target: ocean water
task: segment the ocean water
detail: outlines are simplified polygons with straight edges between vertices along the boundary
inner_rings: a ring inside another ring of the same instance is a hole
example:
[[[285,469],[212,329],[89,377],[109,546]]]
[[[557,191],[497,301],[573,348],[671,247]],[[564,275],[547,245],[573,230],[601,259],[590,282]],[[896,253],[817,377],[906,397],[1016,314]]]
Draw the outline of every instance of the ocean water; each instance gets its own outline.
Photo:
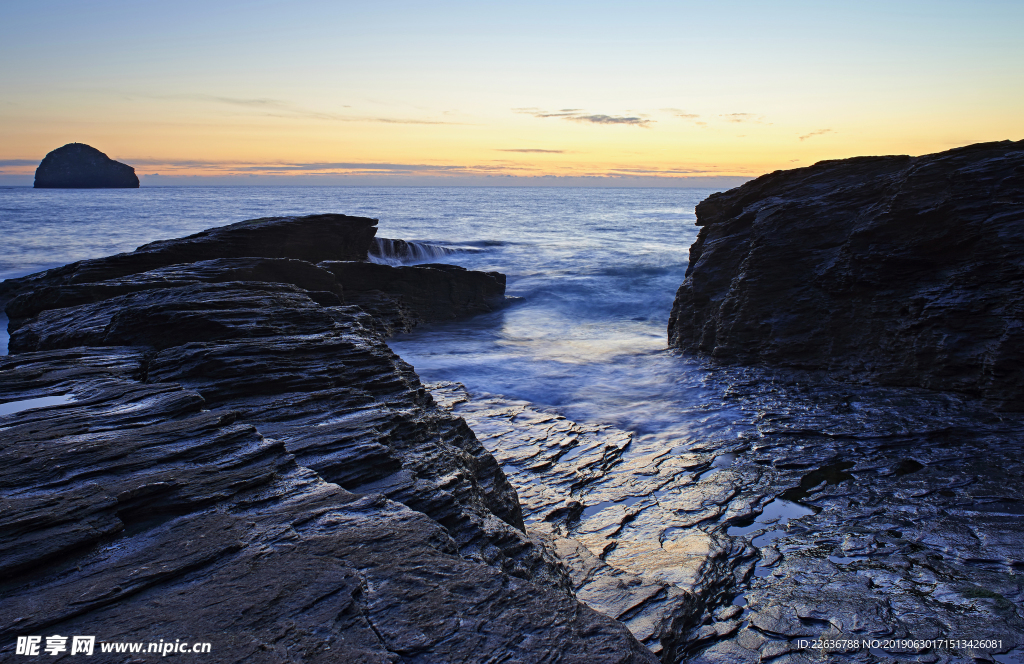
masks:
[[[322,212],[335,212],[379,218],[378,236],[430,243],[458,250],[437,260],[473,269],[503,271],[508,277],[507,295],[513,299],[503,310],[466,321],[425,328],[392,340],[390,345],[428,381],[449,380],[463,382],[472,393],[499,394],[554,408],[577,420],[613,424],[642,435],[684,437],[695,422],[679,415],[704,401],[703,375],[693,362],[666,350],[666,326],[675,291],[683,280],[690,245],[696,236],[694,206],[714,190],[702,189],[448,188],[252,188],[145,188],[137,190],[70,190],[0,189],[0,230],[6,247],[0,256],[0,278],[14,277],[74,261],[130,250],[147,242],[186,235],[208,228],[255,217]],[[697,427],[706,430],[706,418],[698,418]]]

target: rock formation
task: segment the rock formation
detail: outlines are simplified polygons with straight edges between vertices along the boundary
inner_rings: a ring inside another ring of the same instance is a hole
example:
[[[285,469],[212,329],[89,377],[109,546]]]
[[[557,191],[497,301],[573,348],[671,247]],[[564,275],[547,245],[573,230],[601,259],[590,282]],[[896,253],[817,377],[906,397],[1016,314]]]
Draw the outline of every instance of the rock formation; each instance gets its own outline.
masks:
[[[543,542],[526,534],[516,492],[463,419],[437,406],[414,372],[383,343],[394,323],[348,301],[350,289],[369,302],[367,274],[375,276],[381,308],[403,312],[402,325],[482,310],[503,296],[503,276],[428,266],[419,282],[402,268],[360,262],[375,231],[375,219],[318,215],[238,224],[108,258],[81,262],[3,284],[11,322],[11,356],[0,358],[0,399],[11,413],[0,418],[0,650],[8,655],[18,635],[95,635],[100,641],[212,643],[212,661],[294,662],[476,662],[486,658],[512,662],[656,662],[625,626],[577,601],[565,568]],[[439,287],[436,299],[417,285],[428,282]]]
[[[34,188],[138,188],[140,183],[133,167],[111,159],[104,153],[88,145],[80,143],[70,143],[52,151],[45,156],[35,172]]]
[[[1024,141],[979,144],[926,156],[858,157],[768,174],[732,190],[712,195],[696,207],[699,236],[692,246],[686,278],[677,293],[668,328],[669,345],[727,360],[824,370],[877,383],[959,391],[996,400],[1006,409],[1024,410],[1024,209]]]
[[[318,265],[332,273],[345,288],[347,294],[362,296],[380,293],[399,294],[419,319],[426,322],[442,321],[470,314],[487,312],[504,299],[506,279],[502,273],[470,271],[458,266],[441,264],[429,264],[413,266],[393,266],[355,262],[325,261]]]

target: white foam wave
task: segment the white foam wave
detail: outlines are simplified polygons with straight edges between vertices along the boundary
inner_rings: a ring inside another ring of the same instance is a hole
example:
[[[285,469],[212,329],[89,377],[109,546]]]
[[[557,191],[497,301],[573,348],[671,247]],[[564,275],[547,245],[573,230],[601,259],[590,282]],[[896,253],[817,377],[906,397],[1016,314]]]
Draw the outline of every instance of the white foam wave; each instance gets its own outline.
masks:
[[[374,239],[369,248],[368,257],[371,262],[382,264],[396,265],[429,262],[433,262],[440,258],[451,254],[480,251],[479,249],[463,247],[451,247],[433,244],[378,237]]]

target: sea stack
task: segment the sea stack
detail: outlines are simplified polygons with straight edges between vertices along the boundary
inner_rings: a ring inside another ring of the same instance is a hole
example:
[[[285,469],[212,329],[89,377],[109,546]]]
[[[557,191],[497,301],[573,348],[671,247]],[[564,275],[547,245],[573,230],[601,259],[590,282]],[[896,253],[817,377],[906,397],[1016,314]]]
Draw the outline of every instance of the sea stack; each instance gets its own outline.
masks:
[[[111,159],[104,153],[88,145],[80,143],[70,143],[52,151],[45,156],[35,172],[34,188],[138,188],[140,183],[133,167]]]
[[[818,369],[875,383],[958,391],[993,399],[1009,410],[1024,410],[1024,217],[1024,141],[979,144],[925,156],[862,157],[822,162],[806,168],[770,173],[730,191],[712,195],[695,208],[700,233],[691,248],[686,278],[677,293],[668,328],[669,345],[729,361]]]

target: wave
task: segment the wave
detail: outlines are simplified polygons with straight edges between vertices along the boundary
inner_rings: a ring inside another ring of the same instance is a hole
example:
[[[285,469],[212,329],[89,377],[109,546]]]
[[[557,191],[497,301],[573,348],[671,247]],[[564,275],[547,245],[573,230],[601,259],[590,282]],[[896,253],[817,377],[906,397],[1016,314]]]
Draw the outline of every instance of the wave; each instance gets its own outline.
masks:
[[[452,247],[433,244],[378,237],[373,239],[368,252],[368,257],[371,262],[384,264],[397,265],[413,263],[430,262],[448,255],[459,253],[474,253],[482,251],[478,248],[461,246],[457,247]]]

